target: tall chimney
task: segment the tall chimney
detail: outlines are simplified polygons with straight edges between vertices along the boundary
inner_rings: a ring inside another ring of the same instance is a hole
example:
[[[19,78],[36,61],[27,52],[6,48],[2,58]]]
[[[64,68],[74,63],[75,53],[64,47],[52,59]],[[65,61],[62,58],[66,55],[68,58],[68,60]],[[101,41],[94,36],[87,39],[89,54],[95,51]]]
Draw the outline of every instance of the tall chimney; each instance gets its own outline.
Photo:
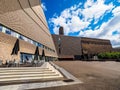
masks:
[[[59,35],[64,35],[64,28],[61,26],[60,25],[59,31]]]

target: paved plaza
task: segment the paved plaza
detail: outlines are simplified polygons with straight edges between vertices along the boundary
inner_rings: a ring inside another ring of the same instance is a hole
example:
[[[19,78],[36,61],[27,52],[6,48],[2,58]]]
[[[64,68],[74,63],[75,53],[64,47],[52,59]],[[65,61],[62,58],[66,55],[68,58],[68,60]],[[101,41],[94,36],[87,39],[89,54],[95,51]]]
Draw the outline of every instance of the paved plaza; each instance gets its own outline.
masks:
[[[40,89],[45,88],[56,87],[60,86],[73,85],[83,83],[78,79],[76,78],[68,72],[61,67],[58,66],[51,62],[50,63],[46,62],[40,67],[14,67],[4,68],[0,68],[0,90],[19,90],[30,89],[34,89],[38,88]]]
[[[35,82],[29,83],[25,83],[10,85],[2,85],[0,86],[0,90],[11,90],[9,89],[16,90],[50,90],[120,90],[120,64],[119,62],[111,61],[102,62],[100,61],[66,61],[57,61],[53,62],[50,62],[50,65],[56,69],[58,71],[64,76],[64,78],[60,78],[56,80],[54,80],[55,78],[50,81]],[[35,68],[34,66],[33,68]],[[27,73],[26,71],[25,73]]]

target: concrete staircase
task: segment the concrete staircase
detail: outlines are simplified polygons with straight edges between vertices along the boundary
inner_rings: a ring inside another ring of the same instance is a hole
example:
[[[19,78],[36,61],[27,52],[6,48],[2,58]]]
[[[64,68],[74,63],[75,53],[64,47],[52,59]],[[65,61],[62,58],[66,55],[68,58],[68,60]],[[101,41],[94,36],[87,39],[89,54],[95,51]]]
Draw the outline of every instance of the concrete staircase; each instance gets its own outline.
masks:
[[[6,83],[19,82],[25,82],[40,81],[54,80],[58,79],[56,80],[60,79],[59,80],[63,78],[63,77],[59,71],[57,70],[47,62],[46,62],[40,67],[14,67],[4,68],[0,68],[0,84]]]

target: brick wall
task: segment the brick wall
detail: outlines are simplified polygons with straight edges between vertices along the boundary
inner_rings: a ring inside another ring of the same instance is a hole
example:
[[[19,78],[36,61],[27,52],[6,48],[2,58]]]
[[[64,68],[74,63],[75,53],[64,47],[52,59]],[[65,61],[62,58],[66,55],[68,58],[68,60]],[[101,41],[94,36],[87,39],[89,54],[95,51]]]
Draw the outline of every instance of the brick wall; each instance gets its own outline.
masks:
[[[32,39],[33,40],[40,42],[40,43],[45,45],[51,48],[51,49],[55,49],[55,47],[53,43],[52,38],[48,29],[48,28],[44,14],[39,2],[39,0],[0,0],[0,23],[21,34]]]
[[[58,55],[60,58],[74,58],[74,55],[81,55],[82,54],[81,51],[81,43],[80,38],[76,37],[67,36],[61,35],[52,35],[54,43],[55,44]],[[61,41],[61,47],[60,50],[61,48],[61,53],[59,53],[59,46],[58,41],[60,37]]]

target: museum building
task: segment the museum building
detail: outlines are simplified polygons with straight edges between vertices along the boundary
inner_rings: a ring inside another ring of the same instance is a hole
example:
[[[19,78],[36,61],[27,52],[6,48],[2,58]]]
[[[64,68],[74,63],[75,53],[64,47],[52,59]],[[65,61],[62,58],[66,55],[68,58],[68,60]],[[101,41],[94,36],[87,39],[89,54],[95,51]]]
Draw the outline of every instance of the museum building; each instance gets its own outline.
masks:
[[[55,47],[53,42],[52,37],[49,31],[47,23],[41,5],[40,0],[0,0],[0,60],[3,60],[1,61],[6,62],[6,60],[16,60],[19,62],[24,62],[24,60],[31,60],[35,59],[35,53],[38,52],[37,54],[39,54],[37,59],[42,59],[43,55],[46,59],[47,60],[49,60],[57,58],[57,55]]]
[[[110,40],[91,38],[83,37],[78,37],[68,36],[64,35],[64,31],[63,27],[60,27],[59,31],[59,35],[55,34],[51,35],[46,21],[44,13],[41,6],[41,2],[38,0],[0,0],[0,58],[3,62],[4,63],[7,61],[16,60],[19,62],[23,62],[27,60],[42,60],[43,56],[46,61],[59,59],[60,60],[65,60],[67,59],[72,60],[85,59],[89,59],[93,58],[96,55],[103,52],[111,52],[112,50],[112,46],[110,42]]]
[[[59,61],[60,60],[79,60],[77,59],[81,60],[85,60],[84,59],[86,60],[91,59],[89,60],[93,59],[93,57],[98,55],[99,53],[106,52],[111,52],[112,50],[112,46],[110,40],[100,39],[94,38],[80,37],[68,36],[64,35],[64,31],[63,27],[60,27],[59,30],[59,35],[55,34],[52,35],[55,46],[57,51]]]

